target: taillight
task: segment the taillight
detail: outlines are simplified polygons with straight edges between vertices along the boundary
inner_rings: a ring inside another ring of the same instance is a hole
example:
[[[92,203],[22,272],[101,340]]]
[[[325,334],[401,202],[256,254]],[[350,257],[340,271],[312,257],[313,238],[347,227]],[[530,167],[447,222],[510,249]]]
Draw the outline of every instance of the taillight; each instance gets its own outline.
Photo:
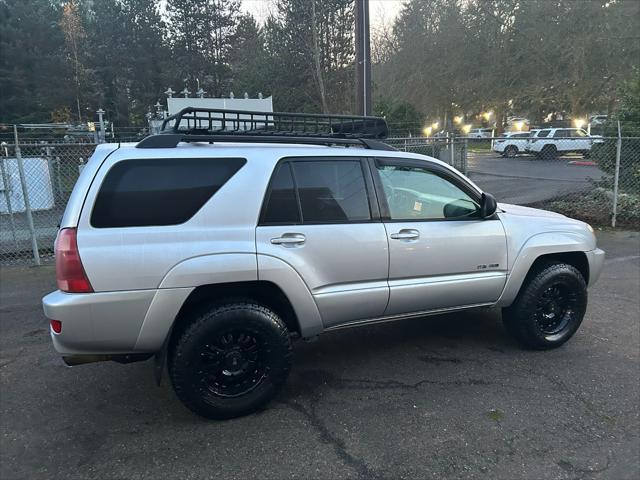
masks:
[[[57,334],[60,334],[62,330],[62,322],[58,320],[50,320],[50,325],[53,332]]]
[[[82,265],[77,244],[77,230],[74,228],[66,228],[59,231],[56,241],[55,247],[56,269],[57,284],[59,289],[65,292],[74,293],[83,293],[94,292]]]

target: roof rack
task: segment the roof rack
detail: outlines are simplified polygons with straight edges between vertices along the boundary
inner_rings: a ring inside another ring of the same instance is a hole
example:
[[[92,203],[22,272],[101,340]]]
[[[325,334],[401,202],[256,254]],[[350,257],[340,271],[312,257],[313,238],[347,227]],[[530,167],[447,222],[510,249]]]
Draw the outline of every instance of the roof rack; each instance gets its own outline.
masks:
[[[243,111],[188,107],[164,120],[161,133],[147,137],[137,144],[137,148],[171,148],[182,142],[238,142],[314,144],[329,145],[357,145],[380,150],[394,150],[393,148],[376,140],[386,138],[388,129],[385,119],[377,117],[338,115]]]

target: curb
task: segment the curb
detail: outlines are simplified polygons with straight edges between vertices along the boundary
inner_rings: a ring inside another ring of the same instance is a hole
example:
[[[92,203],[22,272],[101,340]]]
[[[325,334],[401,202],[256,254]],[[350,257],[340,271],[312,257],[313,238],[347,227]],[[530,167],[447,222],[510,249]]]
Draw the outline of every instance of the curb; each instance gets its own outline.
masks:
[[[593,161],[588,161],[584,160],[580,161],[578,160],[574,160],[576,161],[569,161],[568,163],[569,165],[584,166],[596,166],[596,163]]]

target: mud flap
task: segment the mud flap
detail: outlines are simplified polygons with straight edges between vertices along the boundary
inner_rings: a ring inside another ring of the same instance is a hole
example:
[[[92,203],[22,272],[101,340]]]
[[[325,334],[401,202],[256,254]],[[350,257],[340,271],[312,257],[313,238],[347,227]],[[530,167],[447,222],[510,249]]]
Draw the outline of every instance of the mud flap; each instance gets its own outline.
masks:
[[[168,348],[173,328],[173,326],[169,331],[164,341],[161,349],[155,354],[154,359],[154,374],[157,386],[161,385],[162,374],[167,360]]]

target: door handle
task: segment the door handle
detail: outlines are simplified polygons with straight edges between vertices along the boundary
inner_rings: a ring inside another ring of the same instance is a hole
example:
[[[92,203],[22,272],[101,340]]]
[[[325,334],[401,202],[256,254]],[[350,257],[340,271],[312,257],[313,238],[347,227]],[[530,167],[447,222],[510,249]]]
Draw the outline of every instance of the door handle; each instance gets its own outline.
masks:
[[[398,240],[415,240],[419,238],[420,234],[418,230],[412,229],[401,229],[398,233],[393,233],[389,236],[393,239]]]
[[[270,240],[271,244],[278,245],[291,246],[296,245],[300,245],[305,243],[306,239],[305,235],[297,233],[286,233],[279,237],[273,238]]]

